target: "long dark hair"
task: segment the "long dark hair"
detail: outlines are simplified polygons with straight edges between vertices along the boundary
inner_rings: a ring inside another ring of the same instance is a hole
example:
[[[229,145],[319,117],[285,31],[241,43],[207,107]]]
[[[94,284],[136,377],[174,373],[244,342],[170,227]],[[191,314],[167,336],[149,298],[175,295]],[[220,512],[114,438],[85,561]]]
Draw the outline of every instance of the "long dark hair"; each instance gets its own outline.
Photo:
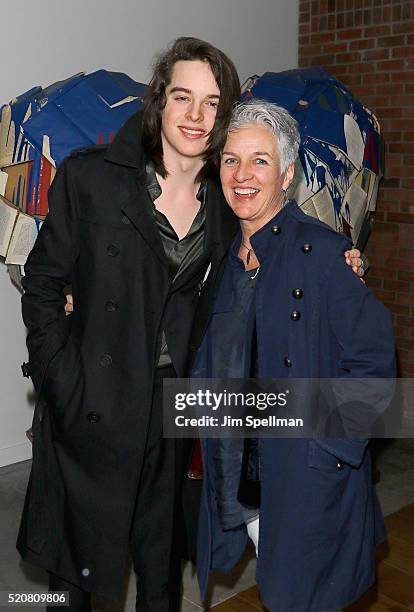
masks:
[[[171,81],[173,69],[176,62],[181,60],[190,61],[198,60],[208,62],[220,91],[220,98],[214,126],[209,137],[207,147],[203,154],[204,166],[197,179],[201,178],[209,173],[214,167],[217,159],[224,145],[233,106],[240,98],[240,86],[237,72],[233,63],[224,53],[209,43],[196,38],[188,37],[180,37],[173,42],[170,48],[161,54],[156,61],[153,76],[151,80],[144,100],[143,107],[142,141],[145,152],[152,159],[156,170],[164,179],[168,175],[164,164],[161,134],[162,113],[166,103],[166,97],[165,90]]]

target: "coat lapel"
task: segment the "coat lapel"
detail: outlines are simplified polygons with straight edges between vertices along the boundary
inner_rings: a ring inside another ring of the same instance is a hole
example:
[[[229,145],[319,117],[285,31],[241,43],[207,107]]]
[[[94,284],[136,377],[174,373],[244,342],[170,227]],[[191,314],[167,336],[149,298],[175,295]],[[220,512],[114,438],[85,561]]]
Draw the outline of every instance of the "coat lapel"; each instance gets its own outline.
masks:
[[[214,285],[223,260],[228,250],[233,239],[239,228],[239,224],[237,219],[225,201],[221,190],[215,182],[209,180],[209,190],[212,196],[208,200],[208,205],[206,223],[206,244],[210,253],[211,269],[208,279],[209,284]]]
[[[126,198],[121,203],[121,211],[134,227],[141,235],[143,239],[150,247],[163,265],[168,269],[169,267],[160,235],[153,212],[153,205],[146,188],[136,178],[131,176],[131,183],[133,183],[130,188],[126,190]]]
[[[146,188],[145,160],[142,150],[141,124],[142,120],[141,113],[139,112],[129,118],[125,124],[119,131],[113,142],[109,147],[105,157],[107,162],[119,165],[129,170],[126,174],[127,178],[123,187],[123,192],[116,195],[119,200],[122,213],[140,234],[153,251],[163,265],[168,269],[168,264],[153,212],[153,206]]]

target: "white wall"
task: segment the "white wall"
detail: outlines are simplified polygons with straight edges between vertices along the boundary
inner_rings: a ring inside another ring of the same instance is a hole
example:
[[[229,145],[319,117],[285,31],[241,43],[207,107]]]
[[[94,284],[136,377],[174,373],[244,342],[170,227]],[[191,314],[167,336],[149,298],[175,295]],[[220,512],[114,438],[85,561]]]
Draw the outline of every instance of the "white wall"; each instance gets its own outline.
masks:
[[[117,0],[38,0],[31,2],[24,0],[0,0],[2,8],[2,30],[0,40],[0,55],[2,62],[0,81],[0,105],[36,85],[46,86],[80,71],[89,72],[99,68],[121,71],[142,82],[147,82],[151,73],[150,66],[154,54],[179,35],[191,35],[206,39],[222,49],[234,60],[242,82],[251,75],[297,67],[297,42],[298,0]],[[31,384],[20,375],[20,363],[27,359],[24,340],[25,335],[20,316],[20,296],[9,280],[5,265],[0,265],[0,467],[30,457],[30,446],[26,441],[24,432],[30,426],[32,411],[30,400]]]

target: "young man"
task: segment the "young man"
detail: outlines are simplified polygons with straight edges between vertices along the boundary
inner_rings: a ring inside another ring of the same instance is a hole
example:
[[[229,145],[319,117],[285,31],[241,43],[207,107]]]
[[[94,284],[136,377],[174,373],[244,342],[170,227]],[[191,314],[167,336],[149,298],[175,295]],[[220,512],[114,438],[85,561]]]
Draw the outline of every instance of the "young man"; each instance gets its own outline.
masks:
[[[137,611],[168,612],[179,610],[181,577],[179,556],[181,491],[188,454],[182,441],[162,438],[162,379],[187,374],[190,336],[200,289],[210,264],[208,291],[212,298],[218,268],[237,229],[237,221],[223,200],[213,163],[221,149],[233,105],[240,95],[237,73],[231,61],[211,44],[192,38],[179,38],[158,60],[142,113],[135,115],[122,127],[112,145],[77,151],[62,164],[49,193],[50,212],[27,263],[24,282],[23,315],[28,331],[29,360],[24,372],[32,377],[38,396],[33,425],[33,466],[17,545],[24,559],[50,571],[50,590],[69,590],[72,611],[90,611],[90,592],[117,598],[121,592],[129,548],[138,578]],[[74,312],[66,318],[64,288],[70,283],[73,289]]]
[[[186,457],[183,441],[162,438],[162,378],[187,374],[187,352],[198,293],[210,260],[213,275],[238,224],[223,201],[218,181],[211,178],[214,159],[219,152],[233,105],[240,95],[238,77],[232,62],[211,44],[192,38],[179,38],[158,61],[142,113],[133,116],[120,131],[112,145],[80,150],[64,161],[50,190],[50,212],[26,265],[22,316],[28,329],[29,362],[25,368],[33,380],[38,396],[33,426],[33,467],[17,546],[24,559],[49,571],[52,590],[69,590],[72,611],[90,610],[90,592],[117,598],[121,592],[129,548],[138,578],[137,611],[169,612],[179,610],[180,577],[176,525]],[[65,317],[63,288],[72,284],[75,308],[71,317]]]

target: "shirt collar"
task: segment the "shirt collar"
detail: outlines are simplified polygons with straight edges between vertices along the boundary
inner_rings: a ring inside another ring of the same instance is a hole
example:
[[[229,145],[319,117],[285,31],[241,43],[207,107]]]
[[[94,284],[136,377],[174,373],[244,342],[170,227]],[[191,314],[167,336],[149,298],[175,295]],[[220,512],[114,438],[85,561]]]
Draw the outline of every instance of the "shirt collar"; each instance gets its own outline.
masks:
[[[156,175],[156,172],[154,164],[150,159],[147,159],[145,164],[146,176],[146,183],[147,189],[153,203],[162,194],[162,190]],[[201,203],[201,208],[204,208],[206,199],[207,185],[206,181],[202,181],[198,190],[196,197]]]

